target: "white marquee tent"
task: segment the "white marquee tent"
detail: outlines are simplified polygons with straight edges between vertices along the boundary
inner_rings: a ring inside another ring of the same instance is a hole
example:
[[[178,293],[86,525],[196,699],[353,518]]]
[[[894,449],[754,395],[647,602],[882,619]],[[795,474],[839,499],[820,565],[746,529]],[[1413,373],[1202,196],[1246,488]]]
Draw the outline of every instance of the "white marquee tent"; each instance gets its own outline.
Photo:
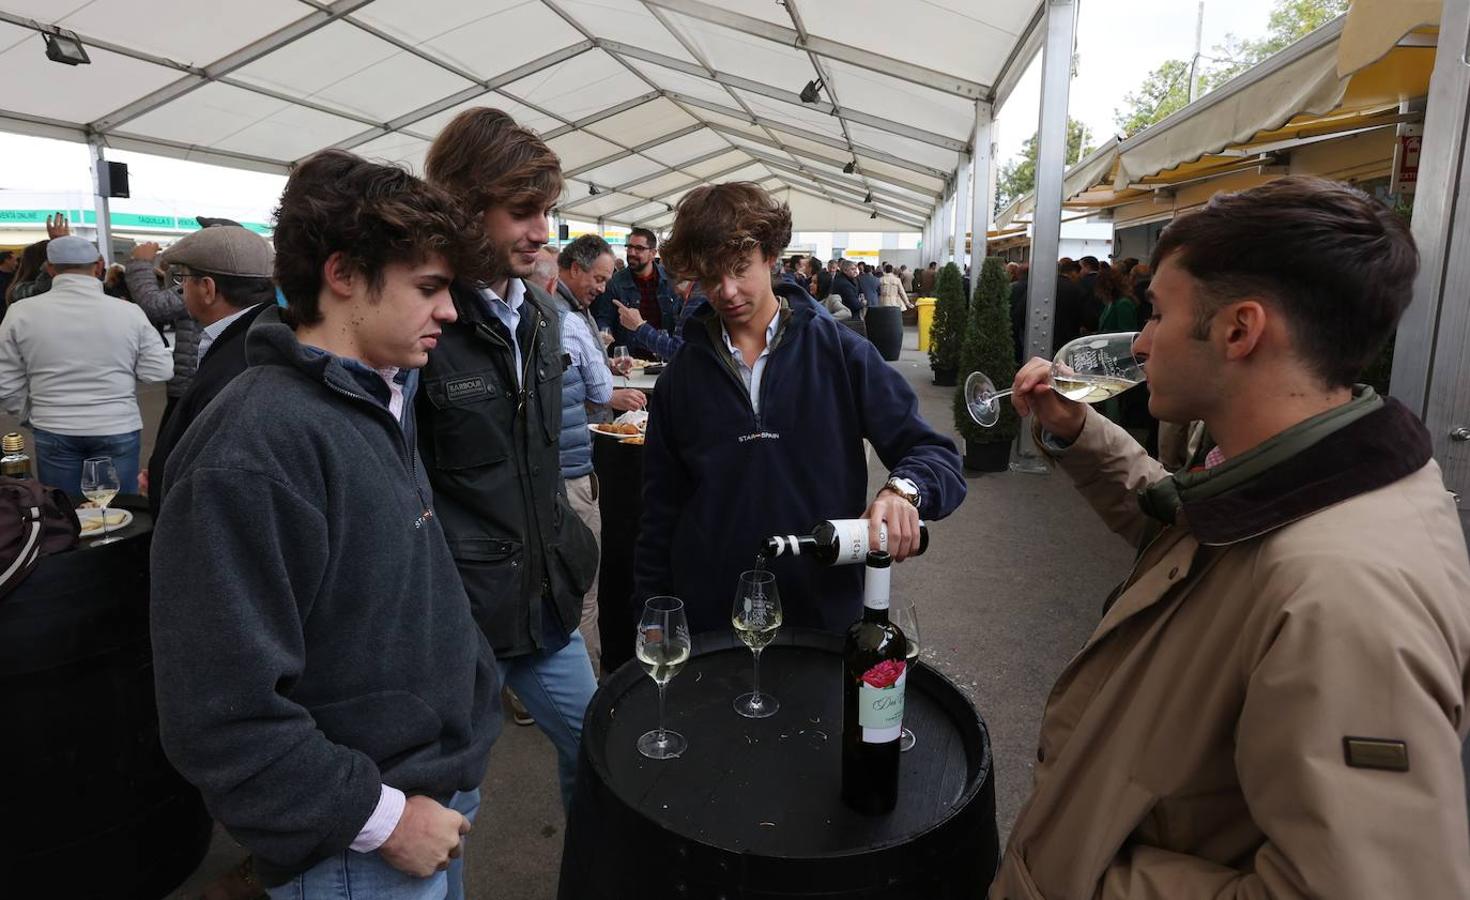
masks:
[[[759,181],[791,204],[799,230],[917,231],[929,226],[967,168],[979,133],[987,161],[990,110],[1003,100],[1041,44],[1042,1],[719,0],[309,0],[0,0],[0,129],[279,173],[323,147],[339,147],[420,169],[429,142],[453,116],[469,106],[496,105],[542,134],[561,157],[569,181],[559,209],[563,217],[663,227],[682,193],[703,182],[743,179]],[[58,27],[79,36],[91,63],[71,67],[47,59],[42,36]],[[805,104],[799,94],[817,81],[817,102]]]

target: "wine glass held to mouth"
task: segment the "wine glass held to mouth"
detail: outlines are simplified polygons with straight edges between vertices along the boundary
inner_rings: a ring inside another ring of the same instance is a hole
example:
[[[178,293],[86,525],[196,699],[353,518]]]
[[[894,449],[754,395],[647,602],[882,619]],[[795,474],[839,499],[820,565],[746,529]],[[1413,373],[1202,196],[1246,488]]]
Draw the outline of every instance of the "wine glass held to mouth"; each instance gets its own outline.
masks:
[[[993,427],[1000,419],[1000,399],[1011,396],[1020,415],[1037,414],[1048,431],[1068,439],[1079,431],[1086,412],[1078,403],[1094,404],[1120,394],[1145,381],[1145,360],[1133,351],[1139,332],[1085,335],[1064,345],[1050,363],[1036,358],[1021,367],[1011,388],[1000,392],[983,372],[970,373],[963,389],[968,410],[975,422],[985,427]]]

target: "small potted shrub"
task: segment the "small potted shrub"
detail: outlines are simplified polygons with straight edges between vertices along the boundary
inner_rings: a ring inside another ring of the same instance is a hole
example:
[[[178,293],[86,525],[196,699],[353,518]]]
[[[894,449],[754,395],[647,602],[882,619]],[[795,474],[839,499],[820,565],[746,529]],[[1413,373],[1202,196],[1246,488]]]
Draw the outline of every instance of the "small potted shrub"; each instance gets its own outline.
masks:
[[[958,371],[961,383],[971,372],[983,372],[1000,391],[1008,388],[1013,381],[1018,367],[1011,333],[1009,302],[1010,287],[1003,260],[993,257],[984,260],[974,297],[965,316],[958,357]],[[995,426],[987,428],[977,424],[969,414],[962,385],[955,390],[953,409],[956,428],[964,443],[964,466],[968,471],[985,472],[1006,471],[1009,461],[1011,444],[1018,432],[1019,419],[1008,398],[999,402],[1001,417]]]
[[[948,263],[939,273],[935,288],[936,305],[930,337],[929,353],[933,372],[933,383],[938,386],[955,386],[959,364],[959,353],[966,306],[960,271],[954,263]]]

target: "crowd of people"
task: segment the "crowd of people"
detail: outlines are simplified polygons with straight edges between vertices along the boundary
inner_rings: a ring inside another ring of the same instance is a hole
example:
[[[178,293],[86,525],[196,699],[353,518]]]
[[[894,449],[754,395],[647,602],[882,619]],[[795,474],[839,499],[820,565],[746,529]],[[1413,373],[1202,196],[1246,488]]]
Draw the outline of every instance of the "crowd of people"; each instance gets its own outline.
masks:
[[[424,178],[332,149],[296,165],[277,206],[273,241],[218,220],[165,248],[141,243],[107,293],[99,249],[54,221],[49,241],[2,261],[8,305],[0,330],[0,404],[36,429],[40,479],[74,493],[74,461],[111,454],[154,505],[151,628],[161,737],[170,759],[254,860],[236,887],[277,898],[360,897],[463,897],[463,837],[473,826],[507,687],[555,749],[563,804],[572,804],[583,720],[601,675],[597,605],[680,596],[694,632],[728,628],[730,589],[762,538],[828,519],[868,519],[870,542],[901,562],[919,549],[920,523],[949,516],[968,494],[955,442],[923,420],[914,388],[851,326],[872,305],[903,307],[935,290],[936,270],[789,256],[790,209],[750,182],[700,186],[680,200],[670,234],[632,230],[623,267],[603,238],[587,234],[551,251],[547,216],[563,190],[561,162],[544,141],[498,109],[462,111],[429,148]],[[1460,756],[1470,664],[1470,569],[1463,536],[1422,425],[1399,404],[1353,382],[1401,316],[1418,258],[1403,222],[1356,190],[1313,179],[1290,178],[1217,200],[1167,229],[1150,262],[1060,261],[1054,346],[1086,333],[1134,331],[1150,383],[1144,413],[1194,429],[1196,454],[1172,474],[1125,430],[1127,410],[1109,415],[1051,392],[1049,359],[1026,361],[1014,383],[1017,411],[1032,416],[1038,445],[1139,557],[1046,705],[1031,797],[1016,822],[991,897],[1470,897],[1467,812]],[[648,418],[632,597],[597,596],[601,523],[588,422],[643,409]],[[835,631],[859,616],[863,570],[772,559],[788,624]],[[168,382],[168,403],[147,470],[140,465],[136,381]],[[667,365],[652,394],[615,386],[614,345]],[[1011,268],[1018,360],[1028,270]],[[865,441],[890,474],[870,491]]]

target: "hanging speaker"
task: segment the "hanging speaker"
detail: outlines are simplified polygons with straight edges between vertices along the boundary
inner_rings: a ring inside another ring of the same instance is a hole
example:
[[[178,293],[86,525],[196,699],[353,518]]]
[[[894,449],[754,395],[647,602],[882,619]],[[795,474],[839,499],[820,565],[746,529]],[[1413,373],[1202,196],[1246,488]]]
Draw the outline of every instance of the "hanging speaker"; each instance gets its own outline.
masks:
[[[566,223],[560,223],[558,226],[558,242],[564,242],[569,240],[569,225]]]
[[[99,170],[99,194],[106,197],[125,198],[130,197],[128,168],[127,163],[107,161],[105,167]]]

